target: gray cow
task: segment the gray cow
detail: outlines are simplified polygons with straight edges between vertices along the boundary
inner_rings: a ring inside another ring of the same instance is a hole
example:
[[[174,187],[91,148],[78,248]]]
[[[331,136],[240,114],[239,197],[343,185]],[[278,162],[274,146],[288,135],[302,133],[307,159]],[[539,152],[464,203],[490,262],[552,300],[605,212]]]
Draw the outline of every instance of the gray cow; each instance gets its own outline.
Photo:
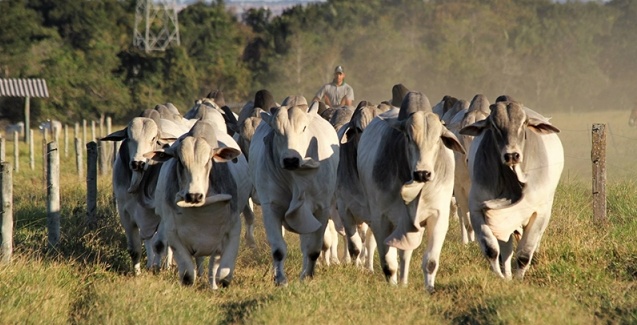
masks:
[[[468,165],[472,184],[469,196],[469,206],[471,219],[476,235],[476,239],[489,262],[493,271],[501,278],[510,279],[512,275],[511,262],[513,255],[514,232],[521,227],[524,231],[516,251],[517,261],[516,278],[522,278],[527,271],[534,253],[550,220],[554,196],[564,164],[564,154],[561,142],[557,134],[559,130],[544,117],[519,103],[501,98],[490,106],[490,115],[485,119],[460,129],[461,134],[475,136],[468,155]]]
[[[424,94],[410,91],[403,101],[400,110],[393,109],[378,116],[370,123],[362,134],[357,151],[358,161],[357,166],[370,213],[368,222],[376,239],[383,241],[377,245],[382,268],[387,280],[392,284],[398,284],[398,267],[397,253],[401,254],[400,272],[401,284],[406,285],[408,280],[409,264],[413,250],[420,245],[425,229],[427,230],[427,246],[422,261],[422,269],[424,273],[426,289],[431,293],[434,289],[435,278],[439,265],[439,257],[449,224],[449,212],[454,180],[454,159],[452,150],[464,152],[455,135],[445,128],[437,115],[432,112],[430,102]]]

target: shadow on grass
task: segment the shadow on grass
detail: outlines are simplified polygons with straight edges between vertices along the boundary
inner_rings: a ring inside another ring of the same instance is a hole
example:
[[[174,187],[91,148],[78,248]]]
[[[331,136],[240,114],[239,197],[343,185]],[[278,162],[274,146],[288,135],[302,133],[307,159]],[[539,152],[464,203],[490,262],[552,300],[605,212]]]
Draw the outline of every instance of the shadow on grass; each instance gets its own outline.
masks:
[[[225,318],[218,323],[222,324],[239,324],[248,323],[250,314],[271,300],[272,300],[272,296],[262,296],[262,297],[239,301],[234,301],[223,304],[222,306],[225,311]]]

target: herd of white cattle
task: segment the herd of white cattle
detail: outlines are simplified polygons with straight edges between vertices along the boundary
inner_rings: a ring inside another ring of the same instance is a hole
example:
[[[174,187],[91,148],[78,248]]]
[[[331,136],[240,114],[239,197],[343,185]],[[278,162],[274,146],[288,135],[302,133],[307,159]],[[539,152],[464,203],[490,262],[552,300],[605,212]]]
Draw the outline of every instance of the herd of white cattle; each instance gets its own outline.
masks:
[[[496,275],[504,279],[523,278],[550,219],[554,195],[564,164],[563,148],[557,134],[559,130],[545,117],[507,96],[499,96],[492,105],[484,95],[476,95],[471,102],[446,96],[433,107],[423,93],[410,91],[399,83],[392,87],[392,98],[377,105],[362,100],[357,107],[326,107],[320,102],[308,103],[303,96],[288,96],[279,105],[268,90],[259,90],[237,116],[224,104],[222,92],[215,92],[200,100],[183,116],[170,102],[147,110],[130,121],[126,128],[104,137],[100,141],[122,141],[113,169],[113,188],[135,273],[139,275],[143,241],[148,255],[147,269],[157,270],[176,262],[181,283],[193,284],[203,273],[202,259],[209,257],[208,275],[211,288],[228,285],[232,279],[240,244],[243,214],[246,245],[255,246],[253,203],[260,205],[273,263],[274,280],[277,285],[287,285],[284,263],[287,255],[285,231],[299,234],[303,261],[301,279],[314,276],[317,261],[322,254],[326,264],[339,262],[337,251],[338,233],[344,236],[347,246],[344,261],[373,271],[373,257],[377,249],[382,271],[390,284],[407,284],[412,251],[420,245],[426,230],[426,246],[422,260],[426,291],[433,292],[442,246],[449,227],[450,217],[458,213],[464,244],[476,240]],[[511,266],[516,242],[516,266]]]

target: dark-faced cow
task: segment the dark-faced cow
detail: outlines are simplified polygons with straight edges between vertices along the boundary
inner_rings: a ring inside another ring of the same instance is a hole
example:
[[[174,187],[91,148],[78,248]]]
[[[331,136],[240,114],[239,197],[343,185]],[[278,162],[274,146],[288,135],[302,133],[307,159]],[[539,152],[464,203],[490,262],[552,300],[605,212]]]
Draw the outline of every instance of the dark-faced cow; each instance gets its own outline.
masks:
[[[499,101],[490,106],[490,115],[486,119],[462,128],[460,134],[475,136],[468,155],[468,165],[472,184],[469,196],[469,204],[471,219],[476,234],[476,238],[493,271],[500,277],[508,279],[512,278],[511,263],[513,252],[513,232],[522,226],[523,234],[516,249],[517,265],[514,276],[521,279],[527,271],[534,253],[550,220],[554,196],[564,164],[563,147],[557,135],[558,129],[549,123],[548,119],[516,102],[510,101]]]
[[[458,152],[454,152],[455,158],[454,195],[456,201],[460,226],[462,243],[466,244],[475,240],[475,234],[470,220],[469,205],[469,193],[471,186],[471,182],[467,162],[467,155]],[[474,137],[469,135],[463,135],[459,133],[460,129],[481,120],[483,120],[490,114],[488,98],[481,94],[476,94],[472,100],[468,108],[461,109],[447,124],[448,129],[456,135],[467,152],[470,150]],[[462,102],[459,99],[458,103]]]
[[[272,254],[275,272],[274,280],[277,285],[285,285],[287,280],[284,270],[284,262],[287,255],[287,248],[282,233],[282,226],[292,232],[300,234],[303,257],[303,266],[300,279],[314,276],[316,262],[320,254],[323,242],[323,237],[335,197],[336,177],[339,156],[337,135],[331,125],[317,114],[317,102],[308,111],[302,106],[283,106],[272,109],[272,114],[261,112],[263,122],[258,127],[251,143],[249,164],[252,177],[262,209],[264,223]]]
[[[453,188],[454,158],[452,150],[464,151],[454,134],[445,128],[437,115],[433,113],[427,97],[423,93],[409,92],[405,98],[399,111],[394,109],[380,115],[371,122],[362,134],[358,149],[358,170],[370,211],[369,223],[375,238],[383,242],[377,246],[383,271],[390,284],[398,284],[398,249],[401,255],[400,272],[401,283],[406,286],[408,279],[409,267],[412,251],[420,245],[425,229],[427,230],[427,246],[422,260],[426,289],[431,293],[434,289],[435,278],[439,265],[440,252],[448,229],[450,204]]]
[[[365,237],[361,238],[361,229],[367,229],[365,222],[368,220],[369,211],[365,192],[360,181],[357,163],[357,152],[360,139],[363,132],[370,122],[377,116],[384,112],[381,109],[363,100],[359,104],[349,122],[344,125],[339,129],[338,134],[340,141],[340,156],[338,172],[336,198],[338,211],[343,223],[348,245],[348,251],[357,266],[364,266],[373,272],[373,257],[376,247],[376,243],[371,231],[364,233]]]
[[[220,282],[224,287],[229,284],[232,278],[239,247],[241,228],[240,213],[246,205],[252,189],[247,162],[233,139],[208,121],[197,121],[190,131],[168,148],[147,153],[146,157],[163,162],[159,179],[157,183],[155,211],[161,218],[159,240],[156,244],[162,245],[164,240],[172,250],[177,263],[181,282],[186,285],[194,284],[196,278],[194,258],[210,256],[209,279],[211,287],[215,290]]]

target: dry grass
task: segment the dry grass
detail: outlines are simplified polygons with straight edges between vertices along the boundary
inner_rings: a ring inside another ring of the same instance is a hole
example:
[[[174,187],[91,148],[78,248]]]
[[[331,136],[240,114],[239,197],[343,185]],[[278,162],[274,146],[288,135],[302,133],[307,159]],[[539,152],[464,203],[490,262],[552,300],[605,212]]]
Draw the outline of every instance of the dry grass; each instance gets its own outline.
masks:
[[[285,267],[291,284],[285,288],[276,288],[271,278],[270,267],[271,260],[261,221],[257,218],[257,248],[251,249],[242,244],[232,286],[212,293],[202,279],[193,287],[181,287],[173,271],[132,277],[123,233],[113,206],[109,176],[99,177],[98,229],[90,231],[84,226],[86,215],[84,182],[76,176],[74,161],[62,162],[62,239],[57,250],[46,250],[46,228],[45,187],[37,168],[31,172],[26,162],[14,178],[15,216],[15,255],[11,264],[0,266],[0,324],[138,324],[143,323],[274,324],[315,323],[322,324],[385,323],[450,324],[502,324],[506,323],[547,324],[637,323],[637,218],[637,186],[632,165],[637,154],[630,145],[631,137],[637,138],[637,131],[620,124],[624,114],[610,112],[602,114],[555,114],[552,122],[560,128],[566,151],[567,167],[556,196],[553,218],[524,281],[503,282],[492,275],[476,244],[461,245],[458,221],[452,220],[442,254],[435,295],[426,294],[421,266],[422,247],[415,252],[411,267],[410,282],[407,287],[391,287],[385,282],[377,261],[375,274],[347,265],[319,267],[315,278],[304,282],[298,281],[301,265],[298,235],[288,234],[289,256]],[[609,136],[608,223],[593,223],[590,199],[590,126],[594,121],[610,124],[614,140]]]

